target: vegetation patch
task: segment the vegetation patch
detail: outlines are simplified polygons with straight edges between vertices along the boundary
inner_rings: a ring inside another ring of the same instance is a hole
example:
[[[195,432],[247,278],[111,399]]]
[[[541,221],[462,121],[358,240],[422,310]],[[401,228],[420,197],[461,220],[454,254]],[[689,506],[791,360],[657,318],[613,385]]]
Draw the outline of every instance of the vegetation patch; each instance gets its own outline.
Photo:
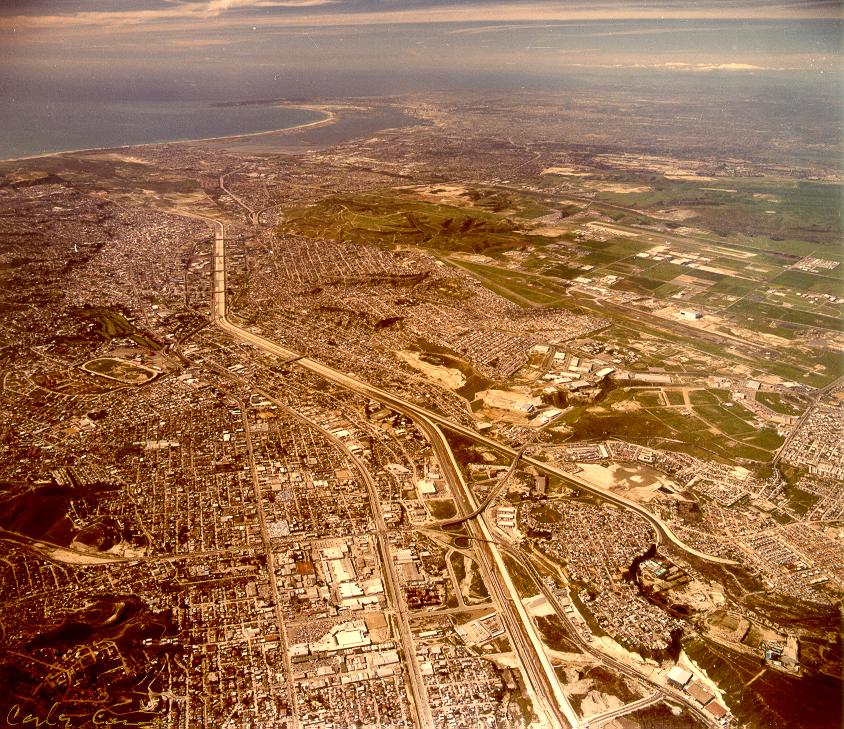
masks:
[[[796,416],[801,414],[805,408],[805,404],[798,398],[774,392],[757,392],[755,397],[756,401],[764,405],[773,411],[782,414]]]
[[[447,519],[457,515],[456,508],[454,502],[450,499],[446,499],[442,500],[429,500],[426,503],[433,517],[437,519]]]
[[[612,392],[599,407],[593,405],[576,407],[565,414],[561,420],[570,428],[569,442],[596,441],[614,438],[659,448],[670,442],[670,447],[700,458],[721,460],[727,463],[739,458],[765,463],[771,460],[772,452],[782,445],[782,437],[769,428],[757,429],[752,423],[738,416],[753,417],[749,411],[737,404],[725,407],[721,399],[729,394],[716,390],[698,390],[690,393],[694,414],[655,402],[659,391],[619,389]]]
[[[80,367],[85,371],[105,378],[118,381],[125,384],[136,385],[144,384],[154,379],[159,373],[149,368],[122,359],[111,357],[102,357],[87,361]]]
[[[681,391],[671,390],[665,390],[665,394],[668,400],[669,405],[676,406],[681,406],[685,405],[685,401],[683,393]]]
[[[505,553],[503,557],[507,569],[519,595],[522,598],[532,597],[540,592],[534,580],[521,564]]]
[[[509,250],[529,243],[542,244],[549,240],[545,237],[531,235],[523,230],[524,225],[503,212],[518,213],[510,208],[511,198],[506,201],[491,195],[480,196],[478,207],[455,206],[423,200],[414,190],[393,189],[352,195],[340,195],[326,198],[313,205],[287,210],[279,233],[383,245],[391,247],[413,245],[441,250],[486,253]]]
[[[133,339],[138,345],[150,350],[156,350],[161,347],[154,339],[139,330],[127,319],[125,314],[113,308],[96,306],[86,306],[76,311],[77,316],[92,323],[96,334],[108,340],[125,337]]]
[[[722,645],[706,639],[694,638],[684,641],[683,646],[686,652],[725,693],[725,701],[742,724],[754,727],[792,727],[796,729],[840,729],[842,717],[840,699],[842,688],[841,678],[823,674],[795,677],[769,668],[757,676],[763,668],[761,659],[731,650]]]
[[[536,621],[544,643],[553,650],[569,653],[582,653],[577,644],[572,640],[566,627],[557,615],[551,615],[546,617],[537,617]]]

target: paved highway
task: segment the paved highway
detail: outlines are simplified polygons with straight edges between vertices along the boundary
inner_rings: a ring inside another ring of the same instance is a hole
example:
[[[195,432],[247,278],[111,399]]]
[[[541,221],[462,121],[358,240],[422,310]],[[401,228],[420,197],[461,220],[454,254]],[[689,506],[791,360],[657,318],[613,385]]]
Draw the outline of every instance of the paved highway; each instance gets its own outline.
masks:
[[[249,216],[250,221],[253,225],[257,225],[259,223],[260,215],[260,211],[256,211],[247,205],[240,197],[236,195],[229,189],[225,187],[225,178],[232,173],[227,173],[219,176],[219,188],[236,202],[240,206],[246,210]]]
[[[490,506],[507,485],[516,471],[520,460],[527,445],[520,447],[517,455],[513,460],[507,472],[500,478],[498,482],[491,490],[487,497],[474,509],[470,513],[437,522],[430,522],[425,525],[426,527],[443,529],[461,524],[478,516]]]
[[[296,360],[298,365],[328,380],[376,399],[414,418],[422,418],[500,452],[516,457],[520,452],[480,434],[475,430],[451,421],[447,418],[311,359],[237,326],[226,319],[225,257],[224,226],[218,221],[206,218],[217,226],[214,254],[213,314],[215,324],[236,338],[249,342],[258,348],[288,360]],[[658,517],[636,502],[588,482],[580,477],[555,468],[544,462],[524,455],[523,460],[549,475],[553,475],[568,483],[617,505],[635,511],[653,525],[659,534],[690,554],[707,561],[723,564],[738,564],[733,560],[707,554],[687,545]]]
[[[663,698],[658,692],[651,695],[612,710],[607,711],[590,717],[583,722],[582,729],[594,729],[618,717],[634,712],[658,702]]]
[[[591,655],[616,672],[636,680],[650,684],[652,689],[663,698],[668,699],[672,698],[685,705],[688,711],[701,721],[704,726],[711,726],[713,722],[694,702],[687,694],[666,685],[659,684],[641,673],[632,666],[610,656],[594,647],[592,643],[585,640],[559,602],[556,595],[543,580],[530,558],[521,550],[505,544],[500,544],[501,548],[506,552],[526,570],[562,623],[566,626],[568,637],[575,642],[582,651]],[[581,729],[586,729],[590,720],[581,723]]]
[[[224,227],[218,220],[204,218],[216,226],[213,257],[212,312],[214,323],[225,332],[266,352],[287,360],[296,360],[299,366],[330,381],[379,401],[411,417],[428,437],[444,470],[461,513],[465,516],[477,510],[481,518],[470,520],[467,525],[471,535],[479,540],[480,568],[513,642],[513,647],[520,661],[537,712],[544,725],[578,727],[580,723],[561,687],[532,621],[526,611],[504,563],[501,551],[492,536],[473,495],[463,480],[462,474],[440,426],[516,458],[519,452],[421,407],[286,348],[234,324],[227,319]],[[657,517],[636,503],[534,459],[522,456],[524,461],[583,490],[600,496],[610,502],[638,513],[653,525],[658,533],[688,552],[708,561],[730,564],[735,562],[705,554],[686,545]]]
[[[382,573],[384,582],[389,614],[394,618],[402,647],[405,654],[417,725],[423,729],[433,729],[434,725],[426,689],[414,648],[406,604],[401,594],[400,585],[391,551],[389,546],[388,533],[377,492],[377,487],[370,472],[348,448],[343,441],[314,421],[290,409],[266,390],[258,390],[260,394],[290,415],[316,429],[328,440],[341,450],[349,461],[353,463],[366,485],[376,529],[375,539],[383,567]]]
[[[468,532],[477,542],[481,575],[497,606],[499,615],[505,625],[522,668],[537,713],[545,726],[564,726],[579,727],[579,720],[565,695],[535,627],[507,570],[500,550],[483,518],[467,521]],[[451,488],[460,512],[465,514],[477,511],[477,504],[474,496],[464,480],[459,466],[441,430],[428,419],[416,417],[415,421],[429,439]]]
[[[366,395],[416,419],[423,419],[458,433],[476,442],[515,457],[518,451],[450,420],[354,378],[271,342],[260,336],[236,326],[222,316],[215,321],[224,331],[263,350],[289,360],[296,358],[298,365],[331,381]],[[588,482],[576,475],[568,473],[529,456],[522,456],[523,460],[541,471],[559,478],[569,484],[619,506],[635,511],[653,525],[659,534],[690,554],[710,562],[730,565],[738,563],[733,560],[707,554],[686,544],[658,517],[636,502]]]
[[[513,642],[513,648],[519,658],[535,709],[544,727],[578,727],[579,720],[567,700],[534,626],[524,607],[485,522],[480,520],[470,522],[469,529],[486,542],[480,551],[480,566],[487,585],[493,593],[501,617]],[[216,225],[212,290],[214,323],[229,334],[258,348],[287,360],[296,358],[299,365],[329,380],[376,398],[410,415],[430,440],[462,512],[467,513],[477,509],[474,497],[466,486],[458,465],[444,435],[424,410],[346,375],[300,355],[232,324],[226,317],[225,254],[224,228],[219,221],[211,221]]]

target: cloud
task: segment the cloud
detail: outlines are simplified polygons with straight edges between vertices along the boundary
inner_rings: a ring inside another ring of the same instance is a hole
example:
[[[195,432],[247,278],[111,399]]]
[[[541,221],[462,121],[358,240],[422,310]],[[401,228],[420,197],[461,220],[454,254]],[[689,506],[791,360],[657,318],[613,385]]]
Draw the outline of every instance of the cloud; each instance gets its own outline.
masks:
[[[555,29],[569,27],[574,27],[570,24],[554,23],[523,23],[521,24],[501,24],[464,28],[459,28],[447,31],[447,35],[475,35],[504,32],[527,29],[528,30]]]
[[[189,49],[220,46],[229,46],[235,43],[242,42],[240,39],[236,40],[227,38],[172,38],[167,40],[167,45],[174,48]]]
[[[484,71],[521,64],[525,69],[555,72],[570,68],[662,69],[666,71],[743,73],[836,67],[840,60],[840,4],[828,2],[773,0],[547,0],[194,0],[64,0],[36,5],[29,0],[0,0],[0,65],[38,64],[43,56],[53,64],[111,63],[138,66],[182,62],[205,54],[228,55],[234,72],[263,62],[299,64],[303,69],[326,66],[389,70],[384,67],[410,57],[410,46],[420,46],[412,60],[419,68],[436,67],[444,73],[458,72],[471,62]],[[35,8],[50,7],[48,13],[33,13]]]
[[[718,64],[696,64],[692,66],[690,70],[701,71],[778,71],[791,70],[780,67],[766,67],[742,63],[722,63]]]
[[[176,6],[174,10],[183,13],[188,17],[195,16],[202,18],[217,17],[225,13],[238,10],[262,10],[278,8],[310,8],[336,4],[340,0],[207,0],[203,2],[190,2],[186,3],[173,0]]]
[[[644,36],[668,34],[673,35],[685,33],[697,33],[704,32],[723,33],[724,28],[719,25],[704,25],[699,23],[694,25],[681,25],[673,24],[669,27],[661,27],[652,24],[644,27],[595,31],[592,23],[561,22],[557,23],[539,23],[501,24],[464,28],[459,28],[446,31],[446,35],[468,36],[525,30],[568,30],[577,31],[577,37],[603,38],[602,37]],[[756,30],[763,28],[776,26],[763,26],[757,23],[755,26]]]
[[[197,22],[249,11],[258,12],[272,10],[309,10],[338,4],[341,0],[205,0],[201,2],[185,2],[181,0],[166,0],[167,6],[157,8],[118,10],[93,10],[55,14],[6,16],[0,20],[0,28],[13,28],[17,29],[55,27],[68,29],[75,27],[101,27],[174,23],[180,21],[190,21]],[[265,17],[256,15],[247,21],[254,22],[257,17]]]
[[[398,4],[386,6],[373,0],[366,0],[350,3],[339,0],[165,0],[165,5],[146,9],[68,11],[39,15],[32,14],[4,15],[0,20],[0,28],[19,30],[50,27],[66,30],[76,27],[160,26],[206,20],[226,24],[232,27],[258,23],[268,26],[414,24],[455,23],[504,23],[511,28],[526,27],[542,28],[542,23],[559,23],[568,21],[683,20],[842,19],[842,7],[836,2],[718,2],[668,2],[630,3],[617,0],[611,2],[555,1],[550,2],[484,1],[428,5]],[[496,32],[490,26],[462,29],[464,33]]]
[[[579,64],[570,64],[576,67],[583,68],[608,69],[666,70],[671,71],[698,72],[726,71],[731,72],[753,72],[757,71],[774,72],[797,70],[796,68],[765,66],[737,62],[719,63],[662,62],[661,63]]]

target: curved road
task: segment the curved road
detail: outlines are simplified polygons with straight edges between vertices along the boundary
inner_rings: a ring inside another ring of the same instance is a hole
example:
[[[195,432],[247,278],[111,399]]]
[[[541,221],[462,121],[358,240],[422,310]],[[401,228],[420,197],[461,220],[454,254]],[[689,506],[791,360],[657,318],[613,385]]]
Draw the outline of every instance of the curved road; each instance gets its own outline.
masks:
[[[483,520],[471,520],[468,525],[470,532],[486,540],[485,547],[479,550],[481,568],[512,641],[530,691],[533,705],[544,727],[579,727],[579,719],[568,702],[535,628],[524,608],[499,552]],[[463,513],[470,513],[478,507],[463,481],[459,466],[442,432],[426,411],[391,395],[234,325],[226,317],[225,248],[223,223],[210,218],[204,218],[216,226],[213,265],[212,291],[213,295],[212,311],[214,323],[224,331],[269,353],[287,360],[296,359],[298,364],[323,378],[382,401],[411,416],[431,443],[453,489],[455,500]]]
[[[512,546],[501,544],[502,549],[526,570],[557,616],[566,627],[568,636],[583,652],[591,655],[612,669],[635,680],[649,684],[662,699],[673,699],[680,702],[705,726],[711,726],[713,722],[694,702],[688,695],[667,685],[657,684],[651,679],[641,674],[638,670],[598,649],[584,639],[559,602],[556,595],[544,581],[531,560],[530,556]],[[593,716],[590,720],[585,718],[581,724],[581,729],[586,729],[590,722],[598,718]]]
[[[443,529],[461,524],[476,517],[488,508],[495,500],[509,482],[516,470],[519,462],[527,445],[521,447],[517,455],[513,460],[509,469],[499,481],[491,490],[487,497],[473,510],[469,513],[459,516],[435,522],[428,523],[424,525],[427,528],[436,528]]]
[[[205,216],[200,216],[216,227],[213,258],[212,299],[212,316],[214,324],[233,337],[286,360],[296,360],[299,366],[330,381],[384,403],[412,418],[427,436],[454,488],[455,500],[464,515],[482,512],[464,481],[458,464],[440,427],[445,427],[472,440],[531,464],[542,471],[560,478],[621,507],[633,510],[653,525],[658,533],[682,549],[703,559],[724,564],[736,564],[732,561],[703,553],[683,543],[662,520],[634,502],[539,461],[435,413],[286,348],[232,323],[227,318],[224,226],[221,222]],[[471,534],[482,539],[480,564],[489,578],[488,583],[510,634],[534,699],[534,706],[545,726],[580,726],[580,721],[567,700],[533,623],[527,614],[504,563],[502,555],[482,516],[466,522]]]
[[[260,336],[231,323],[226,317],[224,261],[225,257],[222,223],[214,221],[219,227],[216,238],[214,274],[215,278],[214,313],[214,323],[226,332],[263,350],[288,360],[296,359],[298,365],[328,380],[371,397],[415,419],[422,419],[457,433],[476,442],[516,458],[520,451],[504,445],[469,428],[440,415],[293,351],[280,346]],[[654,526],[658,534],[688,553],[710,562],[730,565],[739,564],[733,560],[707,554],[686,544],[658,517],[636,502],[601,487],[592,484],[579,477],[556,468],[544,462],[528,456],[522,456],[522,460],[545,472],[616,505],[636,512]]]

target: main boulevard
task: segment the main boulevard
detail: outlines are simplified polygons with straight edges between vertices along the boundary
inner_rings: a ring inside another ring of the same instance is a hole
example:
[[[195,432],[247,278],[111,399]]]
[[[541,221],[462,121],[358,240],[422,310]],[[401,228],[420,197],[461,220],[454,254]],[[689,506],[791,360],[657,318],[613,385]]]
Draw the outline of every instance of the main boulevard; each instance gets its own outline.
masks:
[[[213,221],[217,227],[215,237],[214,264],[213,315],[215,324],[231,335],[279,357],[290,360],[296,360],[296,364],[335,383],[364,394],[414,418],[429,424],[443,427],[481,444],[516,458],[520,452],[440,415],[295,352],[280,346],[260,336],[239,327],[226,318],[225,269],[225,246],[223,225],[218,221]],[[598,496],[609,502],[634,511],[653,525],[659,535],[691,555],[710,562],[731,565],[736,561],[704,553],[686,544],[658,517],[636,502],[589,482],[574,474],[567,473],[527,455],[522,455],[522,460],[543,472],[555,476],[580,489]]]
[[[555,672],[505,566],[499,548],[494,542],[485,521],[481,519],[468,521],[470,534],[481,543],[482,568],[502,618],[514,643],[513,647],[523,668],[535,709],[541,716],[542,725],[551,727],[578,726],[579,720],[565,696]],[[278,345],[260,336],[236,326],[226,316],[225,229],[220,221],[212,221],[215,225],[215,242],[213,256],[213,321],[225,332],[264,351],[286,360],[295,360],[298,365],[330,381],[378,400],[413,418],[429,440],[444,470],[450,486],[464,514],[477,508],[474,498],[462,478],[460,468],[433,414],[417,406]],[[418,707],[425,702],[418,686],[412,681],[415,702]],[[410,661],[414,660],[412,653],[406,657]]]
[[[429,439],[457,502],[461,516],[468,517],[466,521],[470,536],[477,541],[480,558],[479,565],[506,627],[524,674],[533,703],[544,727],[579,727],[581,723],[565,695],[535,627],[523,604],[504,562],[502,551],[492,535],[474,495],[466,484],[459,466],[441,428],[446,428],[476,442],[525,461],[538,469],[617,505],[634,511],[652,524],[660,538],[666,539],[685,551],[702,559],[723,564],[736,564],[729,560],[703,553],[683,543],[662,520],[634,502],[546,464],[426,409],[279,345],[261,336],[237,326],[226,317],[225,227],[220,221],[201,216],[216,227],[213,257],[212,311],[214,324],[231,336],[285,360],[295,360],[297,365],[334,383],[372,398],[412,418]],[[425,705],[424,692],[413,670],[411,683],[418,712]],[[426,707],[421,712],[424,726],[430,720]],[[411,650],[408,661],[414,660]]]

